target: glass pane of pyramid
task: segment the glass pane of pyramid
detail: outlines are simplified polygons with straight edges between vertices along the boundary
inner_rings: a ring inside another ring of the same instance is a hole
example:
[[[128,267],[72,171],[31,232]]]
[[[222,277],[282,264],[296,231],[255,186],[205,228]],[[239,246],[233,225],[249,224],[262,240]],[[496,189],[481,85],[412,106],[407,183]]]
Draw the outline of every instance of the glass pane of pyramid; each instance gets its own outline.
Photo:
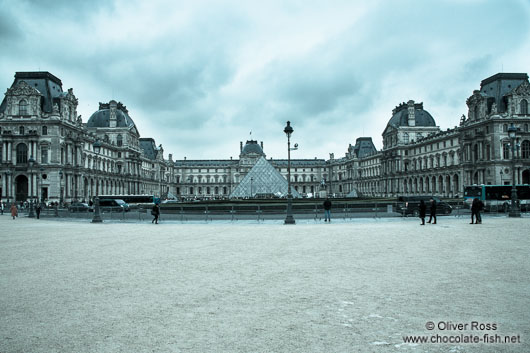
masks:
[[[231,198],[244,198],[253,197],[257,194],[265,194],[270,195],[272,194],[279,197],[283,197],[287,195],[288,185],[287,179],[281,175],[274,167],[262,156],[229,196]],[[291,189],[292,196],[297,198],[301,196],[292,186]]]

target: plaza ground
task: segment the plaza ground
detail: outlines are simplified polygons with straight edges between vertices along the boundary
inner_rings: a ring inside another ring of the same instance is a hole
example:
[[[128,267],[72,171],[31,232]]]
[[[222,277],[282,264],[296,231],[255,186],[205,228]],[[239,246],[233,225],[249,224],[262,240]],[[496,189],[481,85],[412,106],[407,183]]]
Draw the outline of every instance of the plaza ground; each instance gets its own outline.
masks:
[[[153,225],[149,222],[108,222],[93,225],[86,219],[31,219],[24,217],[14,220],[4,214],[0,219],[0,352],[383,352],[530,352],[530,239],[530,218],[484,217],[483,225],[470,225],[468,217],[440,217],[437,225],[420,226],[416,218],[355,219],[337,220],[330,224],[304,219],[294,226],[284,226],[281,221],[241,221],[187,222],[171,221]],[[519,335],[520,343],[498,344],[440,344],[404,343],[403,335],[460,335]],[[428,321],[459,323],[495,323],[497,330],[426,330]]]

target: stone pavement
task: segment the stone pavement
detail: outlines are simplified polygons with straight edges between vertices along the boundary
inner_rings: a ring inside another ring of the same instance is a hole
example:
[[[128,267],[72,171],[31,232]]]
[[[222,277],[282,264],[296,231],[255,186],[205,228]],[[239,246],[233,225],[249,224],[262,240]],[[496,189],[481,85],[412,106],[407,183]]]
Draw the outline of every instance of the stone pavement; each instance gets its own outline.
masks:
[[[413,218],[363,219],[344,220],[330,224],[305,220],[294,226],[285,226],[278,221],[256,222],[210,222],[114,223],[92,224],[84,220],[10,218],[0,215],[0,352],[386,352],[530,352],[530,261],[529,218],[516,219],[485,217],[483,225],[469,225],[468,218],[440,217],[439,224],[422,226]],[[491,337],[518,336],[520,342],[503,344],[461,343],[465,336],[475,335],[484,338],[487,333]],[[419,335],[441,341],[451,339],[459,343],[404,343],[405,335]],[[426,330],[426,322],[435,322],[435,330]]]

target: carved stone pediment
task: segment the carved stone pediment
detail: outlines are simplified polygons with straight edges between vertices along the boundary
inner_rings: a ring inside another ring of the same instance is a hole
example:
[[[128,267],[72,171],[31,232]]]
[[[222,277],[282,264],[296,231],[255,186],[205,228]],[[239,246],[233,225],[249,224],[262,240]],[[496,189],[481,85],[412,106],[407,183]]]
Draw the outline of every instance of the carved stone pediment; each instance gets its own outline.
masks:
[[[24,81],[20,81],[13,87],[8,89],[6,93],[6,96],[41,96],[42,94],[36,88],[32,87]]]
[[[525,96],[530,96],[530,83],[527,81],[525,81],[522,83],[512,91],[513,96],[514,95]]]

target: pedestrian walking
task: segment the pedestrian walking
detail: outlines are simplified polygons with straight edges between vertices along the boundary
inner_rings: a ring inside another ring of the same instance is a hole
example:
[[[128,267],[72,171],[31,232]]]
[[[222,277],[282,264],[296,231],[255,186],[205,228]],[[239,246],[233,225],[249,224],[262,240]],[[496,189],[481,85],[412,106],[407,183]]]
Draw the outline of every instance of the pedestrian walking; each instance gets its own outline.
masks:
[[[432,197],[430,200],[430,217],[428,223],[431,223],[431,221],[435,221],[431,224],[436,224],[436,202]]]
[[[40,219],[41,208],[41,204],[39,203],[37,203],[36,208],[36,218],[39,219]]]
[[[483,208],[483,204],[482,201],[477,198],[474,198],[472,203],[471,210],[471,224],[481,224],[481,216],[480,212]]]
[[[325,218],[325,222],[327,221],[331,222],[331,210],[332,204],[328,197],[323,203]]]
[[[14,221],[15,219],[18,215],[18,209],[14,202],[11,206],[10,210],[11,214],[11,215],[13,218]]]
[[[152,221],[152,223],[158,224],[158,220],[160,213],[160,206],[157,204],[155,204],[152,209],[151,213],[154,217]]]
[[[4,203],[0,201],[0,207],[1,215],[5,214],[4,213]]]
[[[421,220],[422,221],[421,225],[425,225],[425,223],[426,211],[427,207],[424,201],[425,200],[421,200],[419,206],[419,217]]]

